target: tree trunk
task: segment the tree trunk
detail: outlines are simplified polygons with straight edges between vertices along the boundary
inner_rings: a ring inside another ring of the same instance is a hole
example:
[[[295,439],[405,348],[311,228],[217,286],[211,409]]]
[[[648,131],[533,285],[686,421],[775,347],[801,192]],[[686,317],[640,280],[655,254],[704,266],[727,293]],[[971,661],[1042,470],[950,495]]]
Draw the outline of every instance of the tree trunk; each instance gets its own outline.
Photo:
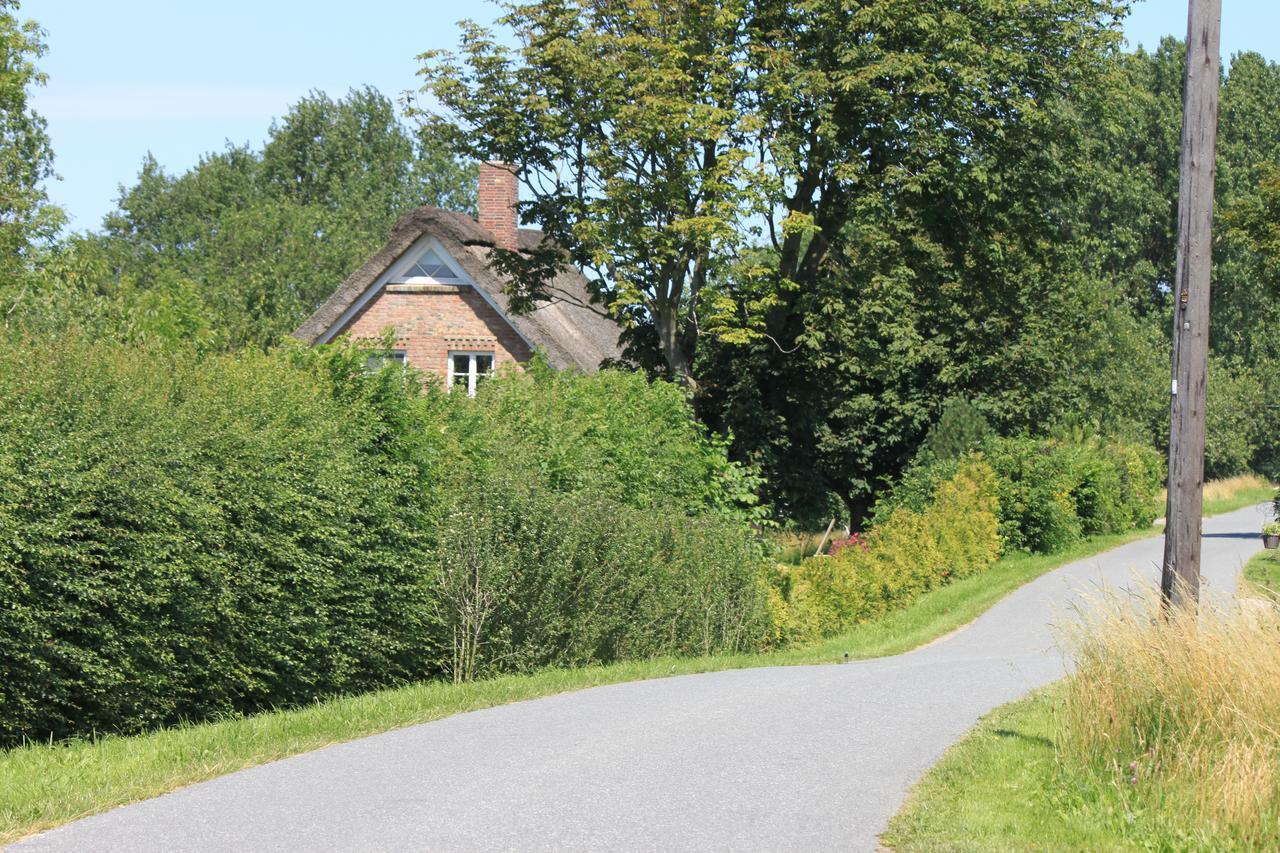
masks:
[[[863,526],[869,515],[871,507],[870,497],[865,495],[854,496],[848,488],[837,488],[836,492],[844,504],[848,515],[849,528],[851,532],[858,532],[862,530]]]
[[[673,379],[692,393],[697,393],[697,384],[692,374],[693,353],[696,342],[696,330],[691,327],[681,330],[678,306],[671,302],[666,302],[655,307],[654,320],[660,350]]]

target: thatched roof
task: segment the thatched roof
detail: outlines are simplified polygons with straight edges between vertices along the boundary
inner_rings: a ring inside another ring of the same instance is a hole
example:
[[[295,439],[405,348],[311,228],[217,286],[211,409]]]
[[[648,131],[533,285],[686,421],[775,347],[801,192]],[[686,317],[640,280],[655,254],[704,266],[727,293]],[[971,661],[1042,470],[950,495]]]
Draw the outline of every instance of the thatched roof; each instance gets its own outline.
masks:
[[[464,214],[424,205],[403,216],[395,225],[386,244],[348,278],[312,316],[294,332],[294,336],[308,343],[318,342],[402,255],[424,236],[434,237],[496,306],[508,322],[547,357],[551,364],[559,368],[573,367],[583,371],[596,371],[603,362],[621,359],[618,324],[586,307],[590,302],[586,277],[577,269],[567,264],[549,285],[553,298],[523,317],[512,314],[501,278],[489,267],[489,257],[494,244],[494,235]],[[519,229],[521,249],[534,248],[543,238],[541,230]]]

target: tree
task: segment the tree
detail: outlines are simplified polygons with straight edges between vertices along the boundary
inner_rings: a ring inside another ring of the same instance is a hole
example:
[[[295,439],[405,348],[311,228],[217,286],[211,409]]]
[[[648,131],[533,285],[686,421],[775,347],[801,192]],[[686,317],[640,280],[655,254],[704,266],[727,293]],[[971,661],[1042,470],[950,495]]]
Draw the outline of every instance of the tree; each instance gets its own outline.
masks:
[[[1280,277],[1276,277],[1274,243],[1267,239],[1268,218],[1276,216],[1277,178],[1280,173],[1280,66],[1250,52],[1235,56],[1221,90],[1221,138],[1218,167],[1220,185],[1217,195],[1218,219],[1228,226],[1215,241],[1212,344],[1215,354],[1251,365],[1280,364],[1280,337],[1275,331],[1280,312]]]
[[[652,345],[658,360],[632,349],[641,361],[663,364],[670,375],[688,384],[704,307],[703,294],[708,282],[729,264],[743,240],[746,219],[757,209],[758,182],[750,168],[752,119],[745,107],[747,77],[740,65],[746,10],[743,0],[647,3],[640,0],[547,1],[509,5],[499,24],[513,29],[521,45],[515,52],[498,43],[487,29],[465,21],[461,58],[440,51],[423,54],[425,87],[447,109],[448,117],[422,112],[427,129],[446,138],[465,156],[514,164],[527,189],[522,216],[538,223],[553,240],[533,258],[503,253],[497,262],[514,277],[513,295],[525,310],[550,297],[545,287],[567,253],[572,261],[595,272],[599,288],[616,315],[633,325],[632,342]]]
[[[485,28],[467,23],[460,54],[424,53],[424,87],[444,108],[427,122],[454,128],[450,139],[467,156],[515,163],[531,198],[523,208],[554,240],[542,259],[502,258],[527,306],[547,297],[545,281],[563,253],[596,271],[598,287],[615,314],[633,323],[633,351],[649,342],[670,374],[688,382],[704,330],[728,340],[771,339],[783,348],[793,347],[805,332],[797,302],[821,276],[846,227],[875,205],[891,206],[921,194],[987,147],[1010,138],[1045,98],[1087,78],[1115,37],[1108,25],[1121,6],[1108,0],[978,1],[960,11],[942,0],[874,0],[853,7],[833,0],[650,3],[642,0],[542,0],[508,5],[499,23],[514,30],[520,46],[509,50]],[[774,257],[760,265],[739,250],[763,243]]]
[[[1044,424],[1079,406],[1089,390],[1082,366],[1105,361],[1099,348],[1115,331],[1128,344],[1134,335],[1112,320],[1119,301],[1110,282],[1092,277],[1074,238],[1081,221],[1075,200],[1087,174],[1082,115],[1066,95],[1106,85],[1115,34],[1109,24],[1110,4],[1055,4],[1055,14],[1044,19],[1015,13],[1008,4],[972,4],[964,15],[946,15],[937,4],[913,4],[934,13],[896,19],[888,4],[864,4],[856,14],[840,18],[828,4],[801,4],[776,11],[781,20],[761,42],[784,50],[774,87],[780,131],[807,159],[798,159],[786,173],[799,176],[781,208],[788,221],[808,221],[814,228],[776,241],[778,278],[759,338],[721,339],[707,352],[704,415],[735,434],[737,452],[764,465],[775,501],[796,516],[812,515],[826,503],[817,483],[839,496],[856,526],[874,495],[904,468],[947,396],[968,395],[1002,431]],[[790,78],[812,107],[789,112],[783,108]],[[739,302],[765,299],[748,284],[728,291]]]
[[[63,221],[62,211],[48,202],[43,183],[52,176],[53,155],[44,120],[29,105],[30,89],[44,83],[45,75],[37,69],[35,61],[46,52],[42,32],[33,20],[19,21],[17,0],[0,0],[0,173],[0,268],[0,311],[6,320],[30,285],[23,276],[33,244],[53,237]]]
[[[391,102],[369,87],[337,100],[315,92],[294,105],[272,129],[261,151],[234,145],[203,157],[195,167],[180,176],[169,175],[148,155],[135,185],[121,191],[117,209],[106,217],[102,234],[78,235],[65,241],[52,268],[90,273],[50,283],[44,305],[45,323],[61,311],[63,320],[94,324],[99,332],[123,338],[194,335],[210,348],[271,345],[294,328],[384,241],[394,219],[421,203],[473,210],[475,169],[454,159],[434,137],[414,135],[398,120]]]
[[[1257,391],[1252,400],[1226,399],[1221,407],[1229,411],[1215,413],[1214,398],[1210,398],[1210,444],[1215,444],[1215,418],[1245,419],[1252,428],[1246,448],[1246,460],[1251,467],[1273,478],[1280,477],[1280,430],[1276,430],[1275,401],[1280,398],[1280,341],[1275,331],[1280,325],[1280,165],[1273,163],[1260,166],[1256,185],[1250,195],[1235,202],[1224,214],[1228,240],[1242,251],[1245,287],[1238,287],[1228,293],[1220,310],[1227,322],[1242,325],[1246,333],[1239,337],[1251,361],[1245,366],[1237,365],[1236,373],[1247,372],[1253,377]],[[1237,376],[1226,388],[1232,389],[1247,381]]]
[[[515,30],[520,47],[509,51],[482,28],[468,24],[460,55],[425,54],[425,87],[444,107],[434,119],[458,128],[452,139],[466,155],[515,163],[526,186],[525,218],[540,221],[557,248],[596,271],[598,287],[615,314],[632,322],[632,355],[698,387],[698,409],[711,424],[735,436],[735,453],[765,466],[776,503],[792,515],[816,512],[829,488],[841,497],[855,522],[865,513],[871,493],[905,464],[946,395],[985,390],[1002,427],[1051,416],[1063,348],[1079,350],[1111,301],[1110,291],[1084,279],[1078,257],[1059,247],[1064,194],[1075,189],[1064,155],[1073,157],[1081,121],[1060,109],[1066,92],[1083,89],[1108,71],[1120,4],[1089,0],[969,3],[963,13],[934,0],[842,4],[833,2],[717,4],[715,17],[697,4],[545,1],[510,5],[501,23]],[[552,265],[510,261],[518,291],[532,306]],[[664,43],[681,45],[673,62],[639,66],[627,53],[661,57]],[[1075,306],[1097,295],[1083,319]],[[737,174],[703,167],[733,165]]]
[[[343,212],[349,225],[382,227],[388,219],[424,202],[447,209],[474,210],[474,172],[460,167],[437,140],[429,136],[412,134],[400,121],[391,102],[371,87],[352,90],[346,98],[335,101],[322,92],[314,92],[293,106],[282,121],[273,125],[261,154],[261,180],[264,190],[298,204]]]

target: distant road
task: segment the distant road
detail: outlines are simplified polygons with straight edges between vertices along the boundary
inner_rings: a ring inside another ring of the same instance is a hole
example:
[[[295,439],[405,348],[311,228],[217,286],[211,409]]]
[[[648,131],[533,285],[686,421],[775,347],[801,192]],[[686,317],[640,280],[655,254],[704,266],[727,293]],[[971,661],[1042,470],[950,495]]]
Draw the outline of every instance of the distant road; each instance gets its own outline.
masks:
[[[839,665],[740,670],[607,686],[474,712],[328,748],[233,774],[67,825],[14,846],[21,851],[326,851],[557,850],[870,850],[912,783],[983,714],[1065,674],[1050,624],[1071,618],[1072,605],[1100,583],[1126,586],[1137,576],[1156,580],[1163,540],[1153,537],[1059,569],[1012,593],[965,629],[939,643],[899,656]],[[1260,507],[1207,520],[1204,545],[1205,595],[1230,593],[1243,562],[1259,548]]]

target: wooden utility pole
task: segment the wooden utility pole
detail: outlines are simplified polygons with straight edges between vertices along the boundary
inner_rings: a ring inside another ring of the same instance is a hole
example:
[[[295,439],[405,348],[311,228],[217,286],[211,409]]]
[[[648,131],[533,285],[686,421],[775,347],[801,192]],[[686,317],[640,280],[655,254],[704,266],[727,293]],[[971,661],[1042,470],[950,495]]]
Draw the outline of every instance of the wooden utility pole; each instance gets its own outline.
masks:
[[[1165,545],[1161,592],[1168,605],[1195,607],[1199,601],[1205,433],[1206,383],[1209,337],[1211,268],[1216,146],[1219,93],[1219,59],[1221,0],[1190,0],[1189,4],[1178,215],[1177,254],[1174,298],[1171,418]]]

